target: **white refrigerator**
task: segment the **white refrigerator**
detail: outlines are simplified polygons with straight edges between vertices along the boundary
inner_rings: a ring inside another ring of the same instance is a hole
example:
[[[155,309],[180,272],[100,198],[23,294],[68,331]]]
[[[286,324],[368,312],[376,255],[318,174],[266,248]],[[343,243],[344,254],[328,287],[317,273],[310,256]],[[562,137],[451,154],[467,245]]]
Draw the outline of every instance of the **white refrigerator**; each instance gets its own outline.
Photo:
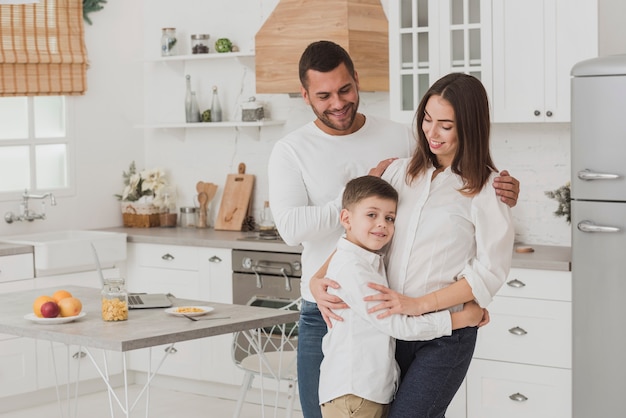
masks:
[[[587,60],[576,64],[572,70],[571,161],[571,182],[573,313],[573,418],[626,417],[626,55],[616,55]]]

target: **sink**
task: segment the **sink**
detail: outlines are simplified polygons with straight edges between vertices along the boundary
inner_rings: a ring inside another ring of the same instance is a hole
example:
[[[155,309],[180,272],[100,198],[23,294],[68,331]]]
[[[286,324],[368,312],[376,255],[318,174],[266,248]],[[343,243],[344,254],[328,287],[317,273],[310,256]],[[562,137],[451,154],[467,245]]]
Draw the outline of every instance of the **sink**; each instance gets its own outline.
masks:
[[[102,268],[111,267],[120,262],[126,260],[126,233],[84,230],[62,230],[64,231],[45,232],[4,237],[0,237],[0,241],[14,244],[29,245],[34,247],[34,258],[35,276],[41,276],[95,270],[96,264],[91,243],[95,245]]]

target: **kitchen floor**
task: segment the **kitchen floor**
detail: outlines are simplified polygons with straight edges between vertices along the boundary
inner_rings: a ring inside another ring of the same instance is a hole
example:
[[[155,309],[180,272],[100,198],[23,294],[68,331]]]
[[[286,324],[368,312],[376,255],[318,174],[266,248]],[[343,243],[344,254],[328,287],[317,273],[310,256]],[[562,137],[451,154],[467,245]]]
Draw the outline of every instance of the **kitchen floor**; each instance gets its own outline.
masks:
[[[150,418],[161,418],[182,417],[189,418],[232,417],[236,405],[235,401],[181,392],[153,386],[150,390]],[[66,410],[63,415],[59,415],[59,405],[55,402],[31,408],[0,414],[0,418],[16,418],[69,417],[111,418],[105,391],[93,394],[81,396],[79,400],[77,413],[72,409],[69,415]],[[240,418],[284,417],[286,411],[279,408],[275,414],[273,407],[266,407],[264,416],[259,405],[246,403],[243,408]],[[145,404],[141,402],[133,412],[131,417],[145,417]],[[136,395],[141,389],[141,385],[134,385],[129,388],[130,398],[134,399]],[[297,410],[293,410],[293,418],[302,418],[302,413]],[[123,417],[122,413],[118,411],[115,417]]]

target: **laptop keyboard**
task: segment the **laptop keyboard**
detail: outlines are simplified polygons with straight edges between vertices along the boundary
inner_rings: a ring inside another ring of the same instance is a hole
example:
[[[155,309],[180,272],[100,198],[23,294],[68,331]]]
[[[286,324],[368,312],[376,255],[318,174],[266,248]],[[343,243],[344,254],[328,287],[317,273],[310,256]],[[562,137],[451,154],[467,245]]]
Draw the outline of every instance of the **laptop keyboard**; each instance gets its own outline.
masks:
[[[136,295],[128,295],[128,298],[130,305],[140,305],[144,304],[144,303],[140,296]]]

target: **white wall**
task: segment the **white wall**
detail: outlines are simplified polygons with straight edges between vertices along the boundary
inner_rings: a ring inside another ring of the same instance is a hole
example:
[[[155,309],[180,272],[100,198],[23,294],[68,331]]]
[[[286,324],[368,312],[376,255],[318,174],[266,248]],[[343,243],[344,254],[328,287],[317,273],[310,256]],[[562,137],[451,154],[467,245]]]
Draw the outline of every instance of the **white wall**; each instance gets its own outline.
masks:
[[[141,119],[143,102],[142,67],[139,60],[143,52],[143,28],[142,24],[143,2],[138,0],[127,1],[108,1],[102,11],[91,13],[92,26],[85,23],[85,37],[90,63],[87,73],[89,89],[85,95],[71,98],[75,112],[75,119],[72,127],[78,140],[71,156],[76,162],[76,188],[75,195],[57,198],[57,206],[47,205],[47,219],[42,221],[6,223],[0,220],[0,236],[63,229],[83,229],[121,225],[119,204],[113,195],[122,191],[121,174],[133,159],[143,165],[143,132],[133,127]],[[0,213],[3,217],[6,211],[19,212],[19,201],[0,202]],[[39,210],[39,202],[34,201],[33,209]]]
[[[200,180],[218,184],[220,189],[213,203],[213,216],[216,211],[227,174],[236,172],[239,161],[247,164],[247,173],[255,175],[254,210],[256,215],[267,197],[266,163],[273,144],[286,133],[311,120],[312,113],[300,98],[290,98],[286,95],[260,95],[256,98],[267,103],[266,110],[273,119],[287,120],[284,126],[264,128],[230,128],[191,130],[141,130],[134,127],[156,114],[162,119],[183,120],[184,72],[193,70],[197,76],[192,80],[199,96],[201,109],[209,106],[210,88],[214,83],[219,86],[225,118],[233,118],[241,101],[255,94],[254,60],[249,58],[238,61],[223,60],[186,67],[182,64],[145,63],[142,59],[159,56],[161,27],[176,27],[181,44],[187,45],[190,33],[210,33],[212,41],[220,37],[229,37],[243,50],[253,50],[255,34],[279,0],[184,0],[108,1],[103,10],[92,14],[93,26],[85,26],[91,66],[89,73],[89,90],[84,97],[76,98],[76,129],[79,138],[76,149],[78,182],[76,196],[60,199],[56,207],[48,207],[48,220],[29,223],[0,224],[0,235],[69,228],[93,228],[121,225],[118,203],[113,196],[122,190],[121,172],[135,159],[139,168],[163,167],[179,191],[179,207],[193,204],[196,183]],[[514,211],[518,240],[535,243],[570,245],[570,228],[564,219],[553,216],[557,203],[545,197],[544,192],[558,188],[569,180],[569,124],[521,124],[517,125],[495,125],[493,129],[493,152],[498,168],[510,170],[522,183],[520,202]],[[364,113],[388,115],[388,93],[363,93],[361,99],[361,109]],[[18,208],[18,202],[0,202],[0,213]],[[610,53],[616,53],[621,44],[613,39]],[[619,0],[600,0],[607,7]]]

